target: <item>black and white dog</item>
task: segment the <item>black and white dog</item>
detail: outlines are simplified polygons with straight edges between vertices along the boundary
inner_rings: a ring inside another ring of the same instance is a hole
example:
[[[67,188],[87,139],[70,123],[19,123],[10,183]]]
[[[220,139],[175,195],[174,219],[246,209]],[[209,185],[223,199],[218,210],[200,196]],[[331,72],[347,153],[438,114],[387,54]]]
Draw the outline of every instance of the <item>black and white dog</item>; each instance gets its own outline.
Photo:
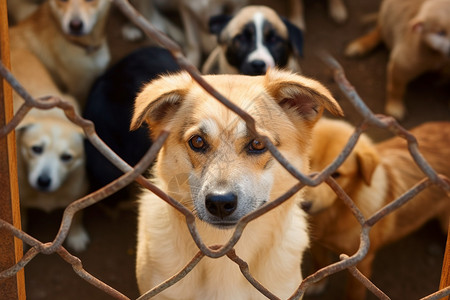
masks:
[[[167,50],[156,47],[147,47],[136,50],[124,58],[112,67],[95,82],[88,98],[84,112],[84,117],[94,122],[97,134],[107,145],[129,164],[133,166],[139,161],[151,145],[147,128],[143,128],[130,132],[130,122],[133,112],[135,96],[141,91],[144,84],[161,75],[178,71],[180,68]],[[87,142],[85,146],[86,153],[87,169],[92,190],[97,190],[124,174],[105,158],[91,143]],[[128,195],[130,191],[129,187],[114,198],[118,200]]]
[[[221,15],[210,18],[210,32],[216,34],[218,39],[218,45],[209,56],[201,69],[204,74],[234,74],[257,75],[265,74],[268,68],[274,67],[287,68],[293,71],[301,71],[297,59],[302,56],[303,40],[302,31],[286,19],[281,18],[274,10],[265,6],[247,6],[240,10],[234,17]]]

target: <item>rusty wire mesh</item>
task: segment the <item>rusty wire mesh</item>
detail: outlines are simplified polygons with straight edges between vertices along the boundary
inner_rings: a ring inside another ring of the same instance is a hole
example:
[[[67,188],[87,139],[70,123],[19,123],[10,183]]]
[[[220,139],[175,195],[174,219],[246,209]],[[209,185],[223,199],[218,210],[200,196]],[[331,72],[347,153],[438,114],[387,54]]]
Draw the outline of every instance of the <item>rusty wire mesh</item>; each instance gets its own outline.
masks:
[[[424,189],[436,185],[450,195],[450,180],[446,177],[436,173],[420,153],[415,137],[399,125],[395,119],[381,115],[374,115],[361,99],[353,87],[347,80],[343,70],[336,60],[324,53],[321,58],[334,72],[334,77],[336,82],[358,112],[363,116],[364,120],[356,129],[339,157],[318,174],[303,174],[294,168],[277,150],[267,137],[261,136],[272,154],[299,182],[280,197],[242,218],[238,223],[231,238],[226,244],[210,246],[204,244],[197,232],[194,214],[141,175],[155,158],[170,132],[163,131],[139,163],[133,168],[126,163],[107,146],[97,135],[93,123],[79,116],[71,105],[56,97],[32,98],[0,61],[0,74],[25,101],[10,122],[0,129],[0,138],[3,138],[17,126],[31,108],[46,109],[57,107],[63,110],[68,118],[83,129],[89,141],[116,166],[125,174],[101,189],[71,203],[65,210],[58,233],[51,243],[43,243],[0,218],[0,228],[5,228],[31,247],[17,264],[5,270],[0,270],[0,279],[13,276],[39,254],[51,254],[56,253],[72,266],[76,274],[94,286],[117,299],[130,299],[84,270],[80,259],[68,252],[62,245],[66,237],[75,213],[100,201],[124,187],[134,180],[154,193],[184,215],[191,235],[200,250],[185,267],[176,274],[137,299],[149,299],[184,278],[201,260],[205,256],[216,258],[226,256],[237,264],[243,274],[251,284],[269,299],[279,299],[251,276],[247,263],[237,256],[233,248],[248,223],[281,204],[305,186],[316,186],[323,182],[327,183],[352,212],[361,226],[360,247],[353,256],[341,255],[339,261],[323,268],[303,279],[290,299],[299,299],[308,287],[330,275],[346,269],[380,299],[389,299],[389,297],[356,269],[355,265],[364,258],[368,251],[370,242],[369,237],[370,229],[385,216],[404,204]],[[394,201],[366,219],[350,198],[330,176],[344,161],[352,150],[361,134],[371,125],[391,132],[407,141],[409,152],[426,177]],[[112,0],[121,11],[147,35],[161,46],[169,50],[180,66],[184,69],[209,93],[244,120],[252,133],[258,136],[253,117],[232,103],[204,81],[199,72],[183,55],[180,47],[165,35],[156,29],[125,0]],[[440,299],[450,294],[450,287],[446,287],[421,299]]]

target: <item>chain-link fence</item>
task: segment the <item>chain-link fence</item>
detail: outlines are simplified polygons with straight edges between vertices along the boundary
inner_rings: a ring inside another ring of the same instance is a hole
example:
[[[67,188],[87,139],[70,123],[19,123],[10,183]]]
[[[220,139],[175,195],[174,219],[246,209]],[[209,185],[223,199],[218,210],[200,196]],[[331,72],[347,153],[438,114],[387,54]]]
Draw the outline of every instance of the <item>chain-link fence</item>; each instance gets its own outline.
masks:
[[[68,119],[82,128],[88,140],[109,160],[125,174],[103,188],[72,203],[65,210],[59,231],[52,243],[43,243],[0,218],[0,228],[5,229],[31,247],[18,263],[0,272],[0,279],[14,276],[39,254],[51,254],[56,253],[72,266],[74,271],[82,278],[94,286],[117,299],[130,299],[90,274],[83,268],[81,260],[67,251],[62,245],[68,233],[74,214],[100,201],[134,181],[154,193],[184,215],[188,227],[199,251],[185,267],[176,274],[137,299],[149,299],[184,278],[205,256],[215,258],[226,256],[238,265],[242,273],[252,285],[269,299],[279,299],[256,280],[249,271],[247,263],[237,256],[233,248],[239,240],[248,223],[280,205],[305,186],[316,186],[323,182],[329,185],[352,212],[361,227],[360,246],[357,252],[352,256],[340,255],[340,261],[321,269],[299,282],[298,288],[290,299],[299,299],[311,285],[333,274],[346,269],[380,299],[390,298],[359,272],[355,267],[367,254],[370,242],[369,233],[372,227],[384,217],[397,209],[408,201],[413,201],[414,196],[430,186],[437,186],[442,189],[450,196],[450,182],[448,178],[436,173],[420,153],[415,137],[399,125],[393,118],[380,115],[374,115],[360,98],[355,90],[347,80],[341,67],[332,57],[326,54],[322,55],[323,60],[334,72],[335,81],[364,119],[361,125],[356,127],[341,155],[324,170],[316,174],[303,174],[294,168],[281,154],[268,138],[258,134],[254,118],[245,111],[236,106],[210,86],[201,76],[197,69],[187,61],[178,45],[158,31],[125,0],[112,0],[129,19],[133,21],[146,34],[160,45],[168,49],[181,67],[188,71],[192,78],[210,94],[244,120],[250,132],[264,140],[273,157],[298,179],[298,183],[280,197],[242,218],[238,223],[230,240],[225,245],[211,246],[205,245],[197,232],[194,214],[167,194],[141,175],[153,161],[170,133],[165,131],[154,141],[152,146],[138,164],[133,168],[116,155],[96,134],[93,123],[79,116],[71,105],[55,96],[33,99],[2,63],[0,63],[0,74],[25,101],[9,123],[0,129],[0,138],[3,139],[15,129],[31,108],[46,109],[57,107],[64,111]],[[400,197],[371,216],[366,219],[342,189],[330,175],[341,165],[351,152],[361,134],[369,127],[378,127],[389,131],[406,140],[410,154],[426,176]],[[422,299],[439,299],[450,295],[450,287],[444,285],[442,289]]]

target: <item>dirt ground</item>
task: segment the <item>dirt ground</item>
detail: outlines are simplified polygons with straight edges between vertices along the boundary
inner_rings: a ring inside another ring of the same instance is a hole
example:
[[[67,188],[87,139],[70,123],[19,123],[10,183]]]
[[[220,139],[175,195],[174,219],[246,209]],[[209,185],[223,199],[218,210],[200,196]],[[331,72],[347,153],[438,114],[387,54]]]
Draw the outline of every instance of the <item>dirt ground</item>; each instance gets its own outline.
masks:
[[[330,72],[316,55],[320,50],[325,50],[332,54],[344,67],[348,78],[371,109],[376,113],[382,113],[385,94],[385,73],[388,51],[382,47],[363,59],[348,59],[343,57],[342,52],[347,42],[368,30],[370,26],[361,22],[361,17],[377,11],[379,1],[373,0],[363,1],[345,0],[348,6],[350,18],[344,25],[335,25],[327,15],[326,0],[306,0],[306,27],[304,57],[301,62],[304,74],[318,79],[330,88],[343,108],[348,120],[355,123],[361,119],[342,94],[333,80]],[[431,222],[417,233],[383,249],[376,258],[372,281],[392,299],[419,299],[438,289],[446,238],[441,232],[437,223]],[[132,299],[138,298],[134,269],[136,234],[136,212],[132,204],[129,209],[113,210],[107,205],[99,204],[85,210],[85,224],[91,238],[91,242],[87,250],[76,255],[82,260],[84,268],[93,275]],[[86,282],[75,274],[70,266],[57,255],[39,255],[25,267],[27,294],[29,300],[52,299],[110,299],[112,298]],[[448,83],[444,83],[435,75],[426,75],[411,84],[406,96],[409,115],[402,124],[408,129],[425,121],[438,120],[450,120],[449,100],[450,90]],[[29,234],[44,242],[51,241],[58,230],[61,214],[56,212],[49,215],[36,211],[31,213],[29,220]],[[111,46],[115,61],[133,49],[147,43],[133,44],[123,41],[118,30],[125,19],[114,9],[108,27]],[[342,299],[340,295],[343,289],[347,271],[331,276],[330,285],[324,294],[318,297],[305,297],[305,299]],[[385,138],[387,134],[379,130],[369,130],[370,135],[377,140]],[[275,3],[282,13],[286,8],[272,0],[263,3],[270,4]],[[368,299],[376,299],[371,294]]]

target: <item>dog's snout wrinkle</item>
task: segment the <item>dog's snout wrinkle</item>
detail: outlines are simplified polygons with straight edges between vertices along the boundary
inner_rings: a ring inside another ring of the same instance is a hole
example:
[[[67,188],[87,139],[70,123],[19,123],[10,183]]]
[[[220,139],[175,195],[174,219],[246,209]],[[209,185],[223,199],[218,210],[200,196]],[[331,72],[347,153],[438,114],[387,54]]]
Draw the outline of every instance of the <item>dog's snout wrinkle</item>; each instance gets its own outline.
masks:
[[[205,203],[207,210],[213,215],[218,217],[222,219],[230,215],[236,210],[237,206],[237,196],[233,193],[225,193],[223,194],[210,194],[206,196]]]

